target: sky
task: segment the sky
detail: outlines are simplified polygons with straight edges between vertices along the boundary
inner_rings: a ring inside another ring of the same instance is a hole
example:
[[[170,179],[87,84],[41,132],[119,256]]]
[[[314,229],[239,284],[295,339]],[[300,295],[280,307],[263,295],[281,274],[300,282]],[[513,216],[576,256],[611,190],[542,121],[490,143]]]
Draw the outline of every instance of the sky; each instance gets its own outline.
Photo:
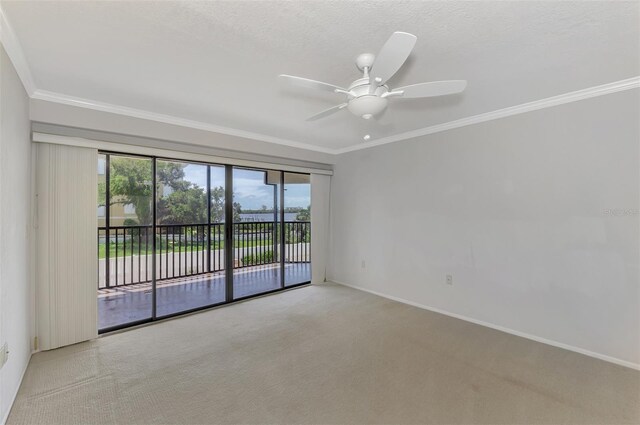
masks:
[[[264,172],[253,170],[249,170],[234,168],[233,172],[234,180],[234,201],[241,204],[242,209],[259,209],[265,204],[269,210],[273,205],[273,186],[264,184]],[[310,205],[310,184],[287,184],[285,187],[285,207],[300,207],[305,208]],[[207,170],[205,165],[189,164],[184,169],[185,175],[185,179],[203,188],[206,188],[206,178]],[[211,166],[212,187],[220,186],[224,186],[224,167]]]

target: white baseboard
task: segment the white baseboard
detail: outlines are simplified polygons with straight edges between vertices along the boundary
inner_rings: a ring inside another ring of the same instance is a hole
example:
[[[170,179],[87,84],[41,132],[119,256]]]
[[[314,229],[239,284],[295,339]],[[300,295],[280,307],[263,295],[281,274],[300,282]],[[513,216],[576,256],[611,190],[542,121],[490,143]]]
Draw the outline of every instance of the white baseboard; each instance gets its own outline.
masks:
[[[369,293],[385,298],[413,306],[469,322],[528,339],[588,356],[636,370],[640,370],[640,364],[631,362],[606,355],[576,347],[570,345],[533,335],[490,323],[443,310],[411,301],[402,298],[389,295],[380,292],[334,280],[331,280],[331,282]]]
[[[22,372],[20,377],[19,382],[11,398],[8,409],[4,416],[0,422],[0,425],[5,425],[17,396],[23,380],[27,369],[30,363],[32,353],[31,353],[27,362]]]

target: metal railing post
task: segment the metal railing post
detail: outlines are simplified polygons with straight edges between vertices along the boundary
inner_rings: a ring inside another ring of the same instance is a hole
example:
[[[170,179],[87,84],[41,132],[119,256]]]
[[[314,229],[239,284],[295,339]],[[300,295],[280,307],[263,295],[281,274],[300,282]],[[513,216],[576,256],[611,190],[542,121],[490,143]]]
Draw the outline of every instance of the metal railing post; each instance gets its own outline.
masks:
[[[211,167],[209,164],[207,167],[207,224],[206,228],[207,230],[206,238],[207,242],[207,249],[206,268],[207,272],[212,272],[211,261],[212,252],[211,249],[212,246],[211,241],[211,184]]]
[[[280,280],[281,288],[285,288],[285,235],[284,208],[284,172],[280,170],[280,206],[279,204],[280,212],[280,221],[282,229],[280,236],[281,249],[280,266]]]
[[[156,267],[156,225],[157,203],[157,181],[156,183],[157,175],[157,162],[156,158],[152,158],[152,230],[152,304],[152,319],[156,319],[157,310],[156,305],[157,297],[156,290],[157,286],[156,281],[157,276]]]
[[[105,279],[106,287],[110,288],[110,156],[108,153],[105,157],[105,272],[106,274]],[[117,262],[117,255],[116,260]]]
[[[233,281],[234,257],[233,216],[233,167],[230,165],[225,165],[225,220],[224,224],[225,232],[225,267],[226,301],[229,302],[233,300]]]

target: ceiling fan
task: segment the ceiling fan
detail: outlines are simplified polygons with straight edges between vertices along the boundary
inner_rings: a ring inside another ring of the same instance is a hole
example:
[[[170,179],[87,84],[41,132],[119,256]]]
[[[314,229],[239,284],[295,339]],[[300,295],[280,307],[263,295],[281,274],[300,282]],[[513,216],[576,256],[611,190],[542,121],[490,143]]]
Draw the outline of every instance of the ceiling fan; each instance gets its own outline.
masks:
[[[330,115],[346,108],[352,113],[365,119],[370,119],[384,111],[387,107],[389,98],[417,98],[432,97],[453,94],[461,92],[465,89],[467,82],[463,80],[453,80],[422,83],[391,89],[386,83],[401,67],[409,56],[417,40],[417,36],[404,32],[394,32],[381,49],[377,56],[370,53],[360,54],[356,60],[356,66],[364,75],[352,83],[346,89],[335,85],[305,78],[282,74],[279,78],[295,86],[333,92],[347,97],[345,102],[325,110],[308,118],[307,121],[313,121]]]

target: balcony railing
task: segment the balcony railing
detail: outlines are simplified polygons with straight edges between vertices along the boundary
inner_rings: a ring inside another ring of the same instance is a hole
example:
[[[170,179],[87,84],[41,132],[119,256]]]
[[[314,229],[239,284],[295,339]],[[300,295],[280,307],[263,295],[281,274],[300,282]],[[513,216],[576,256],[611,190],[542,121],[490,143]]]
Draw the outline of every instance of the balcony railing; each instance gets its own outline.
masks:
[[[222,271],[225,267],[224,223],[213,224],[157,225],[155,232],[155,246],[156,280],[172,279]],[[113,226],[98,228],[99,271],[98,288],[101,289],[150,282],[152,281],[154,235],[152,226]],[[281,226],[273,222],[241,222],[233,224],[234,256],[234,268],[239,268],[278,263],[283,253],[285,263],[310,263],[310,240],[311,234],[310,221],[286,221],[284,225],[285,249],[281,249],[279,235]]]

